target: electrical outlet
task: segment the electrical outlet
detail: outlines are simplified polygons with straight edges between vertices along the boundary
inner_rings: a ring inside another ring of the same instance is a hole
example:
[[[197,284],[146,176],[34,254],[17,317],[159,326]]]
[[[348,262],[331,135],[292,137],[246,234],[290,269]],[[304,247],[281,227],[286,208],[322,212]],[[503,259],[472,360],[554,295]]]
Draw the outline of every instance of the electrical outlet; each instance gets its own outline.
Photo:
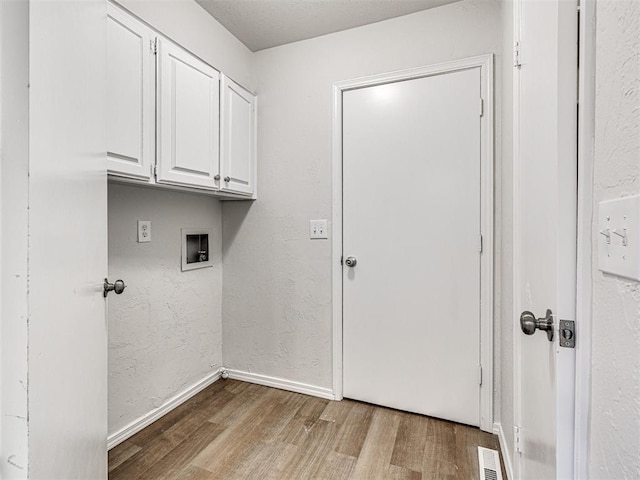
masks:
[[[151,242],[151,222],[147,220],[147,221],[140,220],[137,222],[138,230],[137,240],[139,244],[140,243]]]
[[[327,224],[327,219],[322,219],[320,220],[310,220],[310,239],[328,239]]]

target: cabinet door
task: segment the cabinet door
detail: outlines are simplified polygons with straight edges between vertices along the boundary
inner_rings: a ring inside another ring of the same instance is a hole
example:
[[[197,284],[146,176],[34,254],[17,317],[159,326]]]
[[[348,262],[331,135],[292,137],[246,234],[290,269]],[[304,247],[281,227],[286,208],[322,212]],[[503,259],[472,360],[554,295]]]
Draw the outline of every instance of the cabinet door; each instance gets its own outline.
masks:
[[[250,195],[254,193],[256,170],[255,113],[256,97],[225,76],[222,76],[222,113],[221,166],[222,190]]]
[[[108,3],[107,39],[107,131],[108,169],[111,174],[149,180],[154,157],[155,129],[155,79],[153,43],[155,36],[149,28],[119,8]]]
[[[158,39],[158,129],[157,182],[212,189],[217,189],[217,177],[219,173],[219,90],[220,76],[219,72],[176,45],[166,40]]]

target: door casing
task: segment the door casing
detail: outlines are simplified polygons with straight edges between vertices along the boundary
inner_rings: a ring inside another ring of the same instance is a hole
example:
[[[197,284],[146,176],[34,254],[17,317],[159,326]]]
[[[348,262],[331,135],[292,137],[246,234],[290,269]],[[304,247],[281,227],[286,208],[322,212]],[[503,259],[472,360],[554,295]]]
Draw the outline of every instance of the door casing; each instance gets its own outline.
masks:
[[[494,145],[493,54],[488,54],[438,64],[338,82],[333,85],[333,103],[332,204],[332,324],[333,392],[336,400],[343,399],[343,315],[342,260],[343,248],[342,207],[343,203],[342,154],[342,93],[348,90],[419,78],[473,68],[481,68],[481,85],[483,114],[481,118],[481,233],[483,241],[481,264],[480,346],[482,370],[482,383],[480,387],[480,429],[493,432],[493,316],[494,300],[493,295],[494,273]]]
[[[595,68],[596,64],[595,51],[596,40],[595,25],[595,16],[596,2],[581,1],[579,13],[579,36],[578,53],[579,57],[578,82],[578,196],[577,243],[576,342],[575,422],[574,441],[574,479],[588,478],[589,427],[591,402],[591,354],[592,294],[591,289],[593,260],[592,256],[593,178],[595,114]]]

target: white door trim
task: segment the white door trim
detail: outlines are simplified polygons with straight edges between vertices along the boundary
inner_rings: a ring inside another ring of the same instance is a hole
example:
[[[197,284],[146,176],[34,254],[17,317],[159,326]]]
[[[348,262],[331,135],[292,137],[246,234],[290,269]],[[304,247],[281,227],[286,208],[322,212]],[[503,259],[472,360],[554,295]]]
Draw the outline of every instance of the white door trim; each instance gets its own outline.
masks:
[[[589,426],[591,399],[591,367],[592,281],[592,232],[593,202],[593,145],[595,125],[595,31],[596,3],[592,1],[580,1],[579,36],[578,123],[578,217],[577,240],[577,294],[576,317],[576,374],[575,399],[574,479],[588,478]]]
[[[519,193],[518,178],[520,178],[520,164],[517,160],[518,156],[518,148],[520,140],[520,126],[517,100],[520,95],[520,86],[518,72],[519,65],[514,57],[512,76],[512,111],[513,115],[512,124],[512,147],[511,152],[513,161],[512,174],[513,179],[512,188],[512,223],[513,227],[512,234],[512,259],[513,263],[512,294],[512,319],[501,319],[501,321],[513,321],[512,336],[513,393],[513,444],[509,446],[511,450],[502,455],[512,459],[511,463],[513,479],[520,479],[520,462],[518,457],[520,410],[520,403],[518,397],[521,391],[521,378],[520,373],[521,363],[520,354],[522,333],[520,327],[515,320],[520,313],[517,309],[521,306],[521,294],[516,286],[520,284],[520,270],[517,264],[519,252],[520,232],[518,227],[519,223],[519,214],[516,207],[519,203]],[[512,39],[514,43],[514,55],[521,53],[515,48],[519,48],[521,15],[521,5],[519,1],[513,1],[513,32]]]
[[[493,432],[493,343],[494,226],[494,119],[493,54],[488,54],[434,65],[399,71],[338,82],[333,85],[333,125],[332,180],[333,199],[332,207],[332,307],[333,351],[333,392],[336,400],[342,399],[343,383],[343,301],[342,268],[341,262],[343,241],[342,216],[342,161],[342,93],[347,90],[453,72],[473,68],[481,68],[481,88],[484,110],[481,119],[481,232],[484,244],[481,259],[481,303],[480,352],[482,368],[482,384],[480,388],[480,429]]]

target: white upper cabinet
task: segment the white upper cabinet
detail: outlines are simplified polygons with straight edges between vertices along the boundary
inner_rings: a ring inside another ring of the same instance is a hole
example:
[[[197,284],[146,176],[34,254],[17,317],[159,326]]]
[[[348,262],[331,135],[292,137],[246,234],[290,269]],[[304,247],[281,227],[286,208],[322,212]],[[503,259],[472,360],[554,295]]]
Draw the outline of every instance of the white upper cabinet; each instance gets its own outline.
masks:
[[[255,116],[256,97],[222,74],[222,122],[220,175],[222,179],[220,185],[222,191],[251,195],[255,193],[256,170],[256,144],[255,137],[256,120]]]
[[[217,189],[219,176],[219,96],[220,76],[219,72],[178,46],[169,41],[158,39],[157,64],[158,79],[157,92],[157,182],[211,189]]]
[[[178,45],[167,39],[137,18],[118,6],[108,3],[107,93],[108,105],[108,173],[121,181],[133,181],[150,185],[208,190],[222,198],[256,198],[256,97],[209,65]]]
[[[155,61],[153,49],[154,32],[137,20],[113,5],[109,4],[107,26],[108,43],[107,54],[107,108],[108,168],[110,174],[141,179],[149,179],[154,161],[155,131]]]

